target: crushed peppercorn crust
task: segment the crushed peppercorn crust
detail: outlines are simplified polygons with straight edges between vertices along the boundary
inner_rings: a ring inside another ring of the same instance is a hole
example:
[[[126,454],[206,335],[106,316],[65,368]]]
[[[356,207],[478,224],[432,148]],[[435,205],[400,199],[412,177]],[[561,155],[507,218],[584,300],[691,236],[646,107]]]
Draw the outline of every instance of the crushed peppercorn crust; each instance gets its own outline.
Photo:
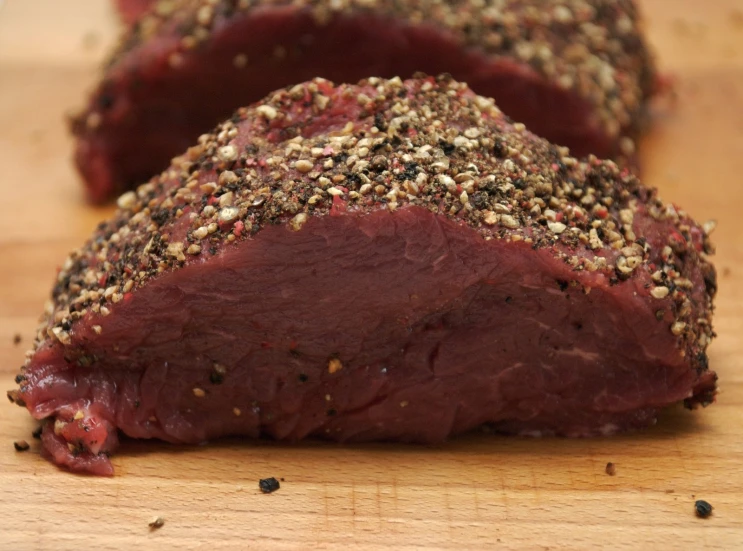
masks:
[[[161,274],[210,259],[252,237],[269,225],[283,224],[287,231],[299,231],[311,216],[352,215],[417,206],[457,221],[479,233],[482,239],[529,243],[534,249],[545,249],[578,272],[591,272],[615,285],[635,285],[657,309],[656,315],[678,339],[679,347],[700,373],[708,368],[705,350],[713,334],[711,324],[712,299],[716,291],[714,269],[706,257],[714,252],[707,236],[714,225],[699,226],[672,204],[665,204],[626,168],[591,157],[582,162],[570,156],[566,148],[552,145],[503,115],[492,100],[474,94],[467,86],[445,75],[437,78],[421,76],[410,80],[369,78],[356,85],[339,85],[320,79],[279,90],[258,104],[238,110],[233,117],[203,137],[163,173],[118,199],[119,209],[113,218],[100,224],[90,240],[67,258],[60,271],[35,345],[56,341],[74,351],[76,325],[83,317],[97,334],[102,330],[96,322],[113,312],[120,303]],[[639,231],[657,222],[669,228],[656,238],[663,241],[653,246]],[[341,369],[330,360],[328,370]]]

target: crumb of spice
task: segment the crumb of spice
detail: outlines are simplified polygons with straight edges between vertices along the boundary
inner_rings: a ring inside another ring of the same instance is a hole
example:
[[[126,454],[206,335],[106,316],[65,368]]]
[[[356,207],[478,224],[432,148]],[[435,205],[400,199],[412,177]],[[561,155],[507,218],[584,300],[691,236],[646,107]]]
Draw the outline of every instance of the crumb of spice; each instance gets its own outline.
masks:
[[[27,451],[30,447],[30,445],[24,440],[19,440],[14,442],[14,446],[16,451],[20,452]]]
[[[259,480],[259,487],[262,492],[267,494],[274,492],[280,488],[280,484],[278,480],[273,477],[268,478]]]
[[[95,51],[101,42],[101,36],[94,32],[88,32],[83,36],[82,41],[82,48],[86,51]]]
[[[695,503],[695,512],[697,517],[702,518],[706,518],[711,515],[713,510],[713,506],[705,500],[697,500]]]
[[[608,462],[605,467],[605,471],[607,475],[614,476],[616,473],[616,467],[614,463],[612,462]]]
[[[38,426],[37,428],[33,430],[32,435],[33,438],[36,439],[40,439],[41,437],[42,430],[42,426]]]
[[[160,528],[164,525],[165,521],[163,517],[157,516],[152,518],[148,524],[149,527],[154,530]]]
[[[22,338],[21,334],[17,333],[16,333],[13,338],[13,344],[16,345],[16,346],[20,344],[22,340]]]
[[[329,360],[328,365],[328,373],[333,374],[339,371],[343,368],[342,362],[336,357],[334,357]]]

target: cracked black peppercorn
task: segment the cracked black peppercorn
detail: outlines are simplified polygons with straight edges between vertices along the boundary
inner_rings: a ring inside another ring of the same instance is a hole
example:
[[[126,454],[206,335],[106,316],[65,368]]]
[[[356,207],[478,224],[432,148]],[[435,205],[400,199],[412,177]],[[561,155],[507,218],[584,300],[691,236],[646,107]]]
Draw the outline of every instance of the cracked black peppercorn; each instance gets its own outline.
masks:
[[[695,512],[697,517],[702,518],[708,518],[712,514],[713,508],[711,504],[704,500],[697,500],[695,503]]]
[[[261,491],[266,494],[274,492],[280,488],[280,484],[278,480],[273,477],[268,478],[259,480],[259,487]]]

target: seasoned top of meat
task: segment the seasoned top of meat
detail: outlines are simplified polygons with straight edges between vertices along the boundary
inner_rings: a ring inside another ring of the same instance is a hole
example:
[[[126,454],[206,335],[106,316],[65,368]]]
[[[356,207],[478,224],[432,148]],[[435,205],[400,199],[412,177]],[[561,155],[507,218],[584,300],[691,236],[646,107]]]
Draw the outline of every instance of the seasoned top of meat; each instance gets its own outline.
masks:
[[[161,273],[204,262],[256,234],[266,225],[283,224],[298,232],[309,216],[330,216],[420,206],[450,218],[478,232],[485,239],[522,241],[549,252],[577,270],[615,285],[631,285],[657,303],[661,320],[667,311],[673,314],[670,328],[691,358],[703,352],[712,334],[709,319],[715,272],[704,256],[713,252],[705,231],[674,206],[662,203],[654,190],[646,188],[627,170],[593,157],[581,162],[504,116],[491,100],[476,95],[465,85],[446,77],[422,77],[406,81],[371,78],[356,85],[335,86],[323,78],[283,89],[251,107],[239,109],[232,118],[205,135],[164,173],[118,199],[120,209],[112,219],[102,223],[89,241],[67,259],[62,268],[37,343],[50,338],[69,345],[76,321],[85,316],[94,327],[97,316],[106,316],[135,291]]]
[[[638,10],[633,0],[411,0],[402,2],[395,0],[346,0],[335,2],[324,0],[161,0],[123,36],[120,48],[112,57],[108,66],[109,71],[128,70],[128,54],[153,38],[161,42],[157,52],[169,52],[169,64],[176,69],[181,60],[181,52],[208,47],[211,34],[227,25],[230,20],[266,8],[310,11],[318,24],[324,25],[336,17],[350,17],[365,14],[392,18],[415,25],[430,25],[441,29],[465,46],[481,50],[492,56],[520,60],[562,89],[572,90],[595,106],[599,123],[610,138],[619,138],[621,130],[643,122],[642,108],[654,85],[653,64],[641,35]],[[633,144],[627,137],[622,144],[624,154],[632,154]],[[241,58],[234,63],[245,63]]]

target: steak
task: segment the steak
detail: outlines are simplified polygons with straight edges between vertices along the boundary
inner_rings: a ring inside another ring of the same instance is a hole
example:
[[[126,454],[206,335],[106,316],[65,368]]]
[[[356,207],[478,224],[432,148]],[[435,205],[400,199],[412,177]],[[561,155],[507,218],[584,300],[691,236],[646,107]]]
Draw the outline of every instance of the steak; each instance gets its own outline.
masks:
[[[36,344],[9,396],[44,422],[42,441],[53,461],[74,470],[109,474],[118,430],[131,437],[194,444],[229,434],[295,440],[313,436],[342,441],[393,441],[434,443],[486,423],[502,433],[577,436],[603,435],[653,424],[659,408],[684,400],[691,406],[713,400],[716,376],[706,365],[716,273],[706,257],[713,252],[705,230],[612,161],[578,160],[504,116],[494,103],[448,77],[407,80],[370,78],[356,85],[336,86],[321,78],[276,92],[260,103],[240,110],[151,181],[120,196],[118,212],[62,264]]]
[[[638,27],[638,12],[633,0],[565,0],[441,1],[351,0],[347,2],[270,0],[235,1],[173,0],[159,3],[126,32],[85,109],[71,123],[77,141],[75,159],[92,201],[103,202],[165,169],[169,161],[240,106],[251,104],[278,88],[318,77],[351,84],[370,75],[411,77],[417,70],[432,74],[447,72],[485,96],[493,98],[511,118],[523,122],[534,132],[558,144],[569,146],[576,157],[592,153],[603,158],[633,155],[635,138],[646,121],[646,104],[654,85],[654,69]]]

